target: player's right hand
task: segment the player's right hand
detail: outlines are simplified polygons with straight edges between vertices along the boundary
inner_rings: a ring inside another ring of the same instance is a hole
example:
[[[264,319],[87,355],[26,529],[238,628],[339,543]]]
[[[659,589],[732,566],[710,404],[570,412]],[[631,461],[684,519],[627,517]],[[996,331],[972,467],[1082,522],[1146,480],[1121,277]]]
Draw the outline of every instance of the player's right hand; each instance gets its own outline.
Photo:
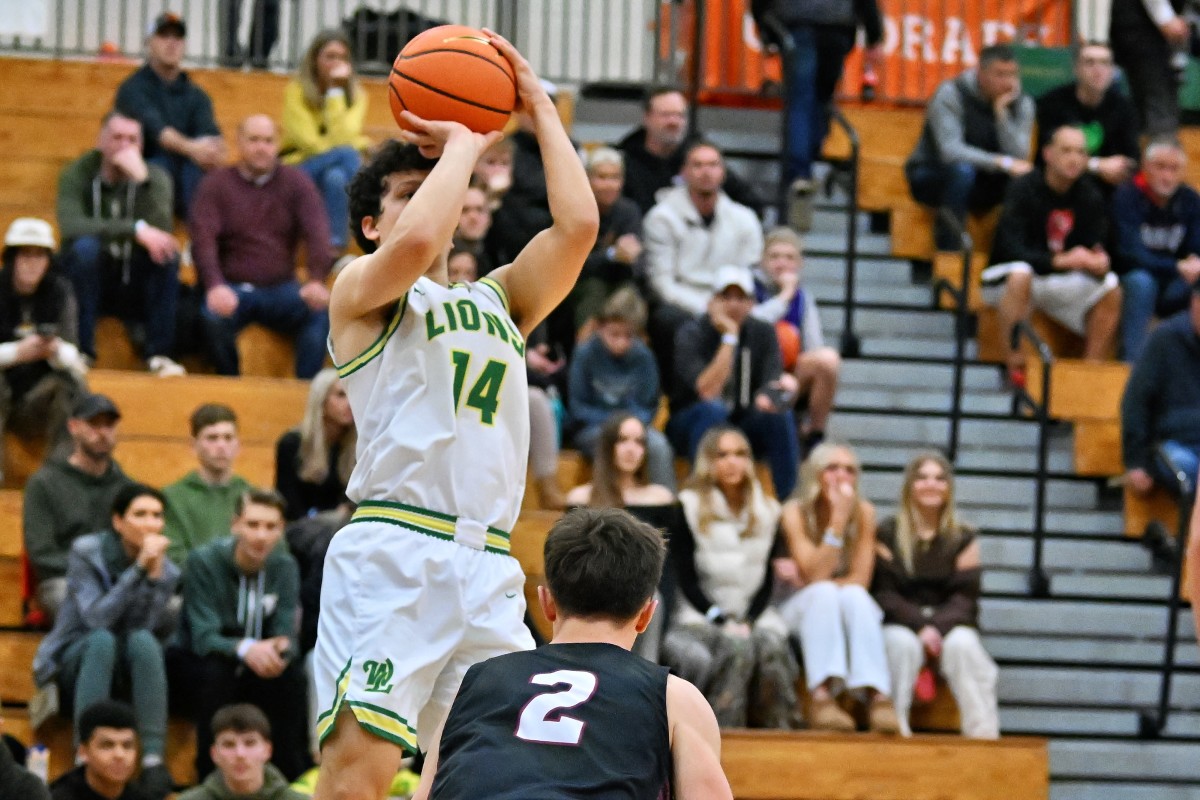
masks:
[[[482,134],[473,132],[460,123],[446,120],[425,120],[406,110],[400,114],[412,130],[401,129],[399,135],[406,142],[417,146],[422,156],[429,158],[439,158],[451,143],[469,143],[474,149],[471,159],[473,164],[483,152],[503,138],[503,133],[498,131]]]
[[[489,38],[490,43],[511,63],[515,75],[518,101],[516,109],[531,112],[538,103],[547,103],[552,107],[553,103],[544,86],[525,57],[504,37],[486,27],[481,30]]]

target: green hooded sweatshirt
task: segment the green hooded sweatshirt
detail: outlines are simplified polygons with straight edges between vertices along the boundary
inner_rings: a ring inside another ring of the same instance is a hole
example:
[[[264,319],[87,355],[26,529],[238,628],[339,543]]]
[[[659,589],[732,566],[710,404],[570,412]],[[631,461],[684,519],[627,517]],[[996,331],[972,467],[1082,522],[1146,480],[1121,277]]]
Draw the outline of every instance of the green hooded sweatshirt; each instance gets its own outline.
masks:
[[[196,548],[218,538],[230,535],[236,500],[252,486],[242,476],[234,475],[225,485],[212,485],[205,482],[195,470],[162,490],[166,499],[164,534],[170,541],[167,551],[168,557],[182,569],[190,552]]]
[[[273,764],[267,763],[265,767],[265,783],[259,791],[249,794],[235,794],[228,788],[220,771],[213,771],[203,783],[184,792],[176,800],[312,800],[290,788],[285,778]]]

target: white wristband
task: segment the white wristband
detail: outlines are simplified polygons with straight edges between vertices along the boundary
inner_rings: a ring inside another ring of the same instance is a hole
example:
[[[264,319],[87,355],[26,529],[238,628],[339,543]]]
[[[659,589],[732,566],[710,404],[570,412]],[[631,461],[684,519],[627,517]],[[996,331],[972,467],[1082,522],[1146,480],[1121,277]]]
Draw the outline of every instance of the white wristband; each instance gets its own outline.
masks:
[[[736,347],[739,342],[739,338],[736,334],[726,333],[721,336],[721,344]]]
[[[1000,160],[1000,166],[1003,171],[1007,172],[1012,169],[1015,162],[1013,157],[1005,154]]]
[[[240,641],[237,646],[236,652],[239,660],[244,660],[246,654],[253,645],[257,643],[257,640],[249,638],[245,638]]]
[[[825,529],[822,541],[823,544],[839,549],[843,547],[843,540],[841,536],[838,536],[832,527]]]
[[[705,615],[706,619],[711,622],[715,622],[719,619],[723,617],[723,612],[718,606],[714,604],[707,611]]]
[[[141,219],[135,220],[134,230],[135,228],[135,235],[141,233],[142,231],[148,224],[145,220]]]

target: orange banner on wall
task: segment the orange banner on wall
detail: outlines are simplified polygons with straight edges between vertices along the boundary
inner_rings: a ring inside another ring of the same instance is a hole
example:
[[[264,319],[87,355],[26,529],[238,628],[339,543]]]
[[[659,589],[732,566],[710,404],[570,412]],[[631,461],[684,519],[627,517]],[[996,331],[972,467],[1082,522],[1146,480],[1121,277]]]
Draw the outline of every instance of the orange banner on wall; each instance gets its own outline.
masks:
[[[942,81],[976,65],[980,48],[1002,41],[1021,46],[1063,47],[1072,41],[1070,0],[878,0],[884,24],[884,64],[877,89],[878,100],[899,103],[923,103]],[[704,102],[742,104],[769,104],[780,83],[780,58],[764,53],[755,25],[749,13],[749,0],[720,0],[707,3],[704,27],[700,96]],[[671,15],[679,42],[691,42],[695,12],[690,3],[672,4]],[[861,46],[847,59],[842,91],[856,97],[861,90]],[[686,63],[681,79],[686,80],[690,72]]]

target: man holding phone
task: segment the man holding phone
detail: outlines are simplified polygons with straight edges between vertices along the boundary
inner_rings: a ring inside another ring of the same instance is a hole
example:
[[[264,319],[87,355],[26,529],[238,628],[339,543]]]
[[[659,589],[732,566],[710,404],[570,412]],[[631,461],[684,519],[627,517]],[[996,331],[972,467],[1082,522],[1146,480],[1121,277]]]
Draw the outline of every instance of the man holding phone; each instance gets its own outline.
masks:
[[[304,673],[298,654],[296,621],[298,608],[299,577],[297,564],[286,548],[278,547],[284,531],[284,500],[274,490],[249,489],[236,501],[231,537],[218,539],[191,552],[184,570],[184,640],[191,654],[173,684],[205,687],[192,700],[197,732],[197,772],[200,780],[213,770],[211,719],[221,707],[237,702],[251,702],[263,709],[276,733],[272,761],[289,781],[295,780],[309,766]]]
[[[794,376],[784,372],[780,350],[773,326],[750,316],[755,300],[753,277],[748,267],[729,265],[718,268],[714,282],[717,289],[708,304],[706,314],[679,327],[675,340],[673,385],[669,397],[671,413],[666,432],[676,452],[693,461],[700,441],[708,429],[721,424],[732,424],[746,433],[756,457],[768,460],[777,497],[785,497],[794,489],[799,463],[799,442],[790,403],[794,402],[798,385]]]

